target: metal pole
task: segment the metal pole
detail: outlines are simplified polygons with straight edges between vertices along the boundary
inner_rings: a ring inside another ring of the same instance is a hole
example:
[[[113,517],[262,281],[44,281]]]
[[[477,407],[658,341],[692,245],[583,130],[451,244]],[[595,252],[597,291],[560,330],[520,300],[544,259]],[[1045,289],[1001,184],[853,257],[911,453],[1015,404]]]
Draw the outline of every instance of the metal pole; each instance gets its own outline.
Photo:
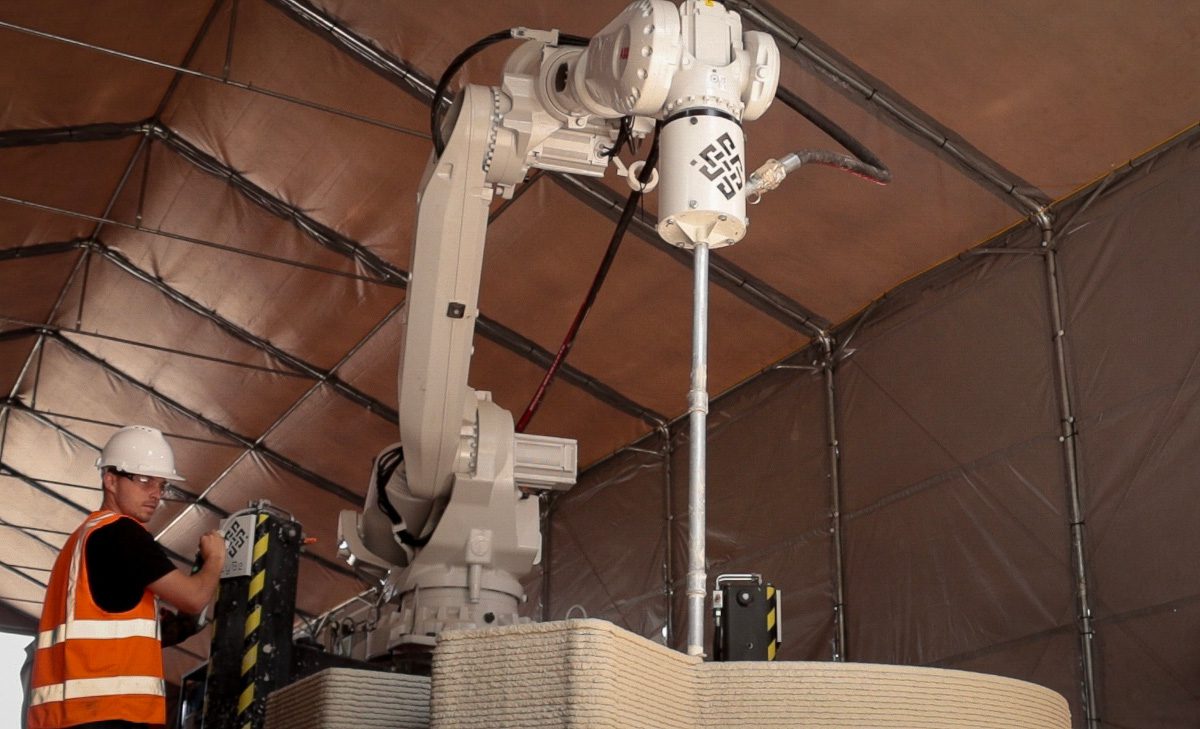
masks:
[[[845,617],[843,548],[842,529],[840,470],[839,465],[840,454],[836,418],[836,406],[834,380],[834,358],[832,350],[832,340],[826,335],[820,339],[825,353],[822,369],[825,385],[829,467],[831,515],[831,538],[833,550],[834,628],[833,661],[847,661],[847,649]]]
[[[673,511],[672,478],[671,462],[673,451],[671,444],[671,435],[669,427],[664,423],[657,428],[663,441],[661,451],[663,462],[664,546],[663,575],[665,606],[665,645],[673,646],[675,637],[674,622],[674,580],[673,567],[674,551],[672,546],[674,517]]]
[[[543,542],[543,552],[541,560],[542,575],[539,614],[539,621],[545,623],[548,619],[551,590],[551,583],[552,551],[553,544],[551,526],[551,520],[553,505],[549,497],[539,497],[541,514],[540,525]]]
[[[697,243],[695,247],[693,341],[691,384],[688,397],[690,421],[689,484],[689,566],[687,578],[688,624],[687,655],[703,655],[704,611],[706,592],[706,559],[705,554],[706,516],[705,512],[706,418],[708,410],[707,375],[708,264],[710,251],[705,243]]]
[[[1072,565],[1074,573],[1083,676],[1083,696],[1086,726],[1090,729],[1098,729],[1100,725],[1097,704],[1095,672],[1095,636],[1087,575],[1084,530],[1085,526],[1079,480],[1075,420],[1070,394],[1064,339],[1065,335],[1059,291],[1056,248],[1049,216],[1043,213],[1036,218],[1042,229],[1042,241],[1049,298],[1060,414],[1061,436],[1068,487],[1072,549]]]

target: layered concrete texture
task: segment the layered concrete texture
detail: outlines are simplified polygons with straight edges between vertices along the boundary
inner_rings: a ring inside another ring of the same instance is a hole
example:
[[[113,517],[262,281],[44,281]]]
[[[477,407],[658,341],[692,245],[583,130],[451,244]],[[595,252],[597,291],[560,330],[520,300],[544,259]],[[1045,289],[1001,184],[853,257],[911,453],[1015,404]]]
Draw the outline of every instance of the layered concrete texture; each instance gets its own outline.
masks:
[[[702,662],[600,620],[573,620],[481,630],[452,631],[442,634],[433,660],[431,722],[432,729],[589,727],[722,728],[741,724],[765,727],[952,729],[1070,729],[1070,715],[1066,701],[1054,691],[1018,680],[952,670],[864,664],[812,663]]]
[[[428,677],[343,668],[330,668],[307,677],[268,695],[265,729],[429,729],[430,681]]]

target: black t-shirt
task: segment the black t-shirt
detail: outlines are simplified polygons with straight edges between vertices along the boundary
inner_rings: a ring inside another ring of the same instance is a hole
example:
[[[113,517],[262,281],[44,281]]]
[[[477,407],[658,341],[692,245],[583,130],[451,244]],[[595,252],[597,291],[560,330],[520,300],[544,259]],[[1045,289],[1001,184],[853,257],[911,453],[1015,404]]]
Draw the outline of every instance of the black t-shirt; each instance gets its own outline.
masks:
[[[107,612],[123,612],[133,609],[141,599],[148,585],[174,570],[174,565],[148,531],[132,519],[121,518],[112,523],[96,529],[86,542],[86,563],[93,601]]]

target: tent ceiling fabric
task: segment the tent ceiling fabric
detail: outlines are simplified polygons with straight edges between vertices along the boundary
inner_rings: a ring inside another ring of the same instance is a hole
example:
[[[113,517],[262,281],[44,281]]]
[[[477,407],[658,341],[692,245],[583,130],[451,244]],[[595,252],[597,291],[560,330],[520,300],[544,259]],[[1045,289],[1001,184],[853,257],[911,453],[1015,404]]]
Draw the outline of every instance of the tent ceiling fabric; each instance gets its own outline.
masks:
[[[190,480],[150,525],[175,556],[189,557],[199,535],[224,514],[262,497],[295,514],[317,540],[302,563],[300,609],[314,615],[353,595],[361,586],[335,558],[335,512],[360,506],[371,457],[394,439],[397,347],[418,185],[429,154],[427,85],[459,51],[489,32],[518,25],[593,34],[626,4],[507,0],[485,3],[268,0],[112,3],[0,1],[0,470],[0,605],[9,627],[30,629],[54,552],[84,512],[98,505],[95,451],[120,424],[142,421],[166,431]],[[918,116],[1033,199],[1059,199],[1196,123],[1200,69],[1200,5],[1184,2],[1110,4],[1100,13],[1082,0],[1059,3],[860,2],[748,2]],[[846,84],[834,83],[799,51],[785,51],[782,85],[839,123],[886,161],[895,181],[883,188],[825,169],[804,170],[752,210],[753,225],[745,242],[714,254],[709,391],[720,394],[804,346],[822,329],[845,322],[893,287],[1023,221],[1030,211]],[[556,383],[530,431],[578,438],[586,467],[685,412],[691,341],[691,273],[685,261],[630,231],[568,363],[572,369]],[[497,200],[489,236],[472,383],[518,414],[525,407],[586,290],[614,227],[611,210],[626,193],[619,181],[580,183],[544,174],[507,207]],[[747,126],[750,164],[803,147],[837,148],[797,112],[778,99],[763,119]],[[501,44],[467,65],[458,81],[495,84],[511,44]],[[364,57],[304,20],[315,15],[370,44]],[[657,198],[646,198],[642,220],[653,223]]]

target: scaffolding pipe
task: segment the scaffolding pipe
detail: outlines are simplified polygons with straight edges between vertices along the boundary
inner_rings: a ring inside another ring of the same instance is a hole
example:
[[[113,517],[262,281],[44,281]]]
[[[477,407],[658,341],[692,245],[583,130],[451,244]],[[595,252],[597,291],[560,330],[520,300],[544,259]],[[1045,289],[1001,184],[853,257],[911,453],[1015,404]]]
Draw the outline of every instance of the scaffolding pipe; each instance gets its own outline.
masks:
[[[1057,252],[1049,215],[1043,212],[1036,218],[1042,231],[1046,278],[1050,305],[1061,430],[1059,439],[1062,444],[1068,487],[1073,566],[1083,675],[1083,698],[1086,726],[1090,729],[1099,729],[1100,723],[1097,707],[1095,671],[1095,637],[1086,563],[1084,532],[1085,521],[1083,511],[1078,470],[1077,432],[1071,399],[1065,348],[1065,337],[1057,267]]]
[[[689,481],[689,568],[687,576],[688,628],[687,655],[703,656],[704,610],[706,591],[706,563],[705,548],[706,526],[706,418],[708,410],[707,377],[707,338],[709,249],[706,243],[699,242],[695,245],[693,335],[693,347],[691,385],[688,396],[690,424]]]
[[[834,379],[835,361],[832,338],[825,334],[820,340],[824,353],[822,367],[825,389],[831,511],[830,516],[830,525],[833,556],[833,574],[834,604],[833,608],[834,636],[832,659],[840,662],[848,659],[845,618],[843,545],[840,471],[839,465],[840,457],[838,434],[836,423],[836,397]]]

